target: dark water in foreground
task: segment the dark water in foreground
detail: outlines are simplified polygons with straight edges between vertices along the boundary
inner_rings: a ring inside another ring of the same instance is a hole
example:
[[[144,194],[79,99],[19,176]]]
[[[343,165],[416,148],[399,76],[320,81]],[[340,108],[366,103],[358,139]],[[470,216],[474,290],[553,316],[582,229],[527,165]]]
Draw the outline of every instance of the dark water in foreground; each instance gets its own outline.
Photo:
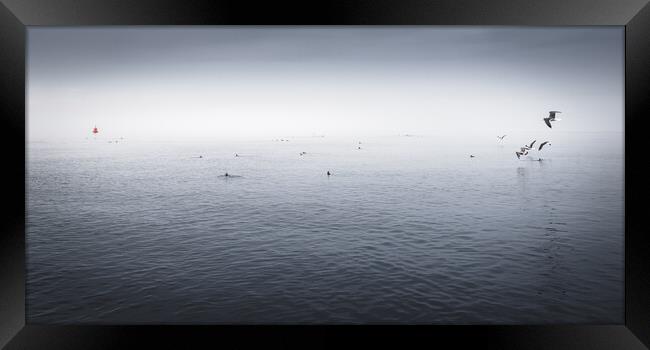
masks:
[[[362,150],[357,150],[357,140],[293,139],[289,142],[266,141],[223,143],[139,143],[127,140],[115,145],[98,139],[70,143],[32,143],[28,144],[27,310],[30,323],[470,323],[623,323],[623,167],[622,134],[556,137],[543,162],[516,159],[513,152],[520,143],[510,139],[501,147],[491,138],[467,146],[424,137],[392,137],[363,140]],[[226,179],[217,176],[226,171],[242,177]]]

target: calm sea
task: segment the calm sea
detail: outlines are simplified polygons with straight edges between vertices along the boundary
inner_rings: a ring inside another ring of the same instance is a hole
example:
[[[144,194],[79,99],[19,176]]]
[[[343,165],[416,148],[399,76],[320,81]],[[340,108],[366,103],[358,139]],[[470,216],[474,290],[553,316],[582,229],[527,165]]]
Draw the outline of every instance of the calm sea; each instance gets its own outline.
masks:
[[[395,323],[415,324],[623,323],[624,308],[624,173],[623,134],[583,134],[555,133],[550,146],[539,152],[544,161],[515,157],[514,150],[532,140],[509,136],[500,144],[493,135],[462,140],[454,135],[369,137],[365,138],[287,137],[290,141],[277,141],[273,138],[244,141],[149,142],[126,139],[111,144],[104,138],[62,142],[29,142],[27,146],[27,314],[29,323],[57,324],[222,323]],[[219,177],[227,171],[234,177]]]

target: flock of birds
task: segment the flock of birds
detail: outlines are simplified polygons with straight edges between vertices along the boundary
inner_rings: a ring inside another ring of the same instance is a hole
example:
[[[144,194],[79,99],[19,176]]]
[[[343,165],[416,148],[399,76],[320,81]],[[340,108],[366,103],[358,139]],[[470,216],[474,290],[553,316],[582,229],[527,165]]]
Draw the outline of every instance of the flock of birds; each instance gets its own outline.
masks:
[[[534,143],[535,145],[536,140],[534,140],[529,144],[531,145],[525,145],[519,149],[521,150],[516,152],[515,153],[518,158],[519,158],[523,155],[528,155],[529,150],[533,149]],[[538,151],[541,151],[545,144],[551,145],[548,140],[539,145]],[[541,161],[541,158],[537,159]]]
[[[535,144],[538,140],[533,140],[530,144],[526,144],[517,151],[515,153],[518,159],[521,159],[521,156],[525,156],[529,154],[529,151],[533,150]],[[552,128],[552,122],[560,121],[561,119],[557,118],[555,114],[562,112],[558,111],[550,111],[549,116],[543,119],[544,123],[550,128]],[[551,145],[550,141],[544,141],[539,144],[536,151],[540,152],[546,145],[550,146]],[[505,135],[497,136],[497,138],[501,143],[507,135],[503,134]],[[220,177],[240,177],[226,173]],[[277,139],[273,141],[288,142],[289,140],[287,139]],[[298,156],[303,156],[307,154],[307,152],[300,152]],[[331,171],[327,171],[327,175],[328,177],[332,175]],[[475,155],[470,155],[470,158],[475,158]],[[363,149],[358,145],[357,150]],[[411,136],[413,135],[406,134],[402,136]],[[235,157],[239,157],[239,154],[235,154]],[[541,161],[542,159],[541,157],[536,160]],[[198,158],[203,158],[203,156],[199,156]],[[358,142],[359,145],[361,144],[361,142]]]
[[[530,150],[534,149],[534,145],[537,140],[533,140],[530,144],[523,145],[518,151],[514,152],[518,159],[521,159],[521,156],[525,156],[528,155]],[[559,111],[550,111],[549,116],[542,119],[549,128],[552,128],[552,122],[560,121],[561,119],[557,118],[556,115],[558,113],[562,113]],[[538,152],[542,150],[545,145],[551,145],[550,141],[545,141],[541,143],[537,149]],[[499,141],[503,141],[503,139],[508,135],[504,135],[500,136],[496,136]],[[536,160],[541,161],[542,159],[541,157]],[[473,158],[475,156],[471,155],[469,156]]]

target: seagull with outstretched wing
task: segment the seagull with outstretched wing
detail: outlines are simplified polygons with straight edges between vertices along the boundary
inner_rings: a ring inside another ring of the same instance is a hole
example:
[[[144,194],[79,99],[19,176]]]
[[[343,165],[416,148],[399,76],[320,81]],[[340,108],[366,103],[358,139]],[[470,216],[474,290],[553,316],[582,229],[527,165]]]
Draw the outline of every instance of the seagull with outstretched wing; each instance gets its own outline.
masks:
[[[534,144],[535,144],[536,140],[534,140],[529,144],[531,145],[526,146],[526,148],[531,149],[532,149]]]
[[[541,151],[544,146],[544,145],[548,144],[550,147],[551,143],[550,145],[549,141],[544,141],[546,142],[541,143],[538,149],[538,151]]]
[[[526,155],[528,154],[528,150],[526,150],[522,148],[520,152],[516,152],[518,151],[514,152],[519,160],[522,155]]]
[[[546,125],[550,128],[552,128],[551,122],[554,121],[559,121],[562,119],[556,118],[556,113],[562,113],[559,111],[550,111],[549,113],[549,117],[543,119]]]

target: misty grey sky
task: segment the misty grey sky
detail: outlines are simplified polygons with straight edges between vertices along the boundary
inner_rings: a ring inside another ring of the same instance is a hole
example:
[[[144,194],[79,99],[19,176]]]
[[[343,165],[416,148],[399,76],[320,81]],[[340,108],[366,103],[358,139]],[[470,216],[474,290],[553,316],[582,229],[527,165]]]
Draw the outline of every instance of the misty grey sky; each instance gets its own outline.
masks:
[[[354,27],[33,27],[28,29],[28,140],[87,137],[95,124],[105,136],[139,138],[281,137],[319,135],[428,134],[462,132],[508,133],[539,128],[549,110],[560,110],[564,131],[623,131],[624,109],[624,27]]]

